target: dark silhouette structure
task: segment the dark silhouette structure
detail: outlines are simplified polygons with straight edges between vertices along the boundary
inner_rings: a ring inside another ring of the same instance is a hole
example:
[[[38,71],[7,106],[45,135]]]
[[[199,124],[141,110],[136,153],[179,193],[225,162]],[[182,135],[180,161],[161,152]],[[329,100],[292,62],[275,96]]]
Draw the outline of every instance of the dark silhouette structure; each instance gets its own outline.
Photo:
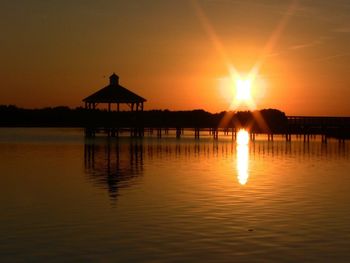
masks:
[[[340,140],[350,139],[350,117],[331,117],[301,116],[288,116],[288,130],[290,134],[295,134],[300,136],[304,135],[304,141],[309,141],[311,135],[322,135],[322,141],[326,143],[328,138],[337,138]]]
[[[120,104],[126,104],[130,107],[131,111],[143,111],[144,107],[144,102],[146,102],[146,99],[132,92],[119,84],[119,77],[114,73],[109,77],[110,81],[109,85],[89,96],[82,100],[84,101],[86,109],[95,109],[99,103],[104,103],[108,104],[108,111],[111,112],[111,105],[115,103],[117,106],[117,112],[121,111],[120,110]]]
[[[287,116],[281,111],[274,109],[265,109],[257,111],[231,112],[224,112],[213,114],[203,110],[181,111],[158,110],[144,111],[110,111],[98,109],[93,110],[81,108],[71,109],[67,107],[61,107],[37,109],[25,109],[10,105],[0,105],[0,127],[85,127],[87,137],[93,137],[98,134],[106,134],[112,137],[117,137],[121,134],[137,137],[143,137],[147,131],[150,135],[155,134],[159,137],[174,132],[177,138],[181,138],[185,131],[194,131],[195,138],[200,138],[200,133],[207,132],[217,140],[219,132],[224,132],[227,136],[230,132],[234,140],[238,130],[242,128],[247,129],[251,135],[251,140],[255,140],[255,134],[268,134],[268,140],[273,140],[275,135],[284,135],[287,141],[291,141],[291,135],[303,136],[305,141],[317,135],[322,135],[322,140],[325,144],[328,138],[334,138],[343,141],[350,138],[350,117],[335,117]]]

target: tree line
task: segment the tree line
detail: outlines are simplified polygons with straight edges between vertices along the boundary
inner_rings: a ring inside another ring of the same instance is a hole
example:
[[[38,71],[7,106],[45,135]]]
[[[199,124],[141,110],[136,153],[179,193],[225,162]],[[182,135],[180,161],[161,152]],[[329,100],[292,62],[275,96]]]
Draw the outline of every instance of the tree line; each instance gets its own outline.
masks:
[[[116,112],[109,112],[105,110],[90,110],[80,107],[74,109],[64,106],[43,108],[41,109],[26,109],[17,107],[13,105],[0,105],[0,126],[3,127],[117,127],[121,127],[186,128],[246,128],[258,132],[270,132],[279,133],[284,131],[288,123],[285,113],[276,109],[266,109],[255,111],[225,111],[218,113],[212,113],[202,110],[181,111],[159,110],[152,110],[140,112],[132,112],[128,111]]]

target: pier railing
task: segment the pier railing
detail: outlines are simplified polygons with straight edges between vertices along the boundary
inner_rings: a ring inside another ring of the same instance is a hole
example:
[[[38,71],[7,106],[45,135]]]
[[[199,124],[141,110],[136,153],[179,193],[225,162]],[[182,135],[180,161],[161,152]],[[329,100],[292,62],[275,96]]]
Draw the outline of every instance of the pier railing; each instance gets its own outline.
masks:
[[[111,137],[118,137],[122,134],[128,134],[133,137],[142,137],[146,135],[151,135],[160,138],[165,135],[171,134],[177,138],[181,138],[185,132],[191,134],[197,139],[201,137],[204,134],[211,136],[215,139],[218,139],[220,133],[227,136],[231,134],[232,140],[236,140],[238,129],[245,128],[250,132],[250,138],[253,142],[257,134],[266,134],[269,141],[274,140],[274,135],[281,135],[285,137],[286,141],[291,141],[293,135],[299,138],[303,138],[305,142],[308,141],[312,138],[317,135],[321,136],[322,142],[327,143],[328,138],[335,138],[341,141],[345,141],[346,139],[350,139],[350,117],[326,117],[304,116],[286,116],[286,124],[277,131],[256,129],[256,125],[252,124],[246,126],[238,125],[237,126],[233,123],[231,127],[219,127],[215,126],[209,127],[202,126],[198,127],[185,126],[171,127],[168,122],[169,127],[144,127],[141,125],[130,127],[90,127],[85,129],[86,135],[89,136],[95,136],[101,133]]]

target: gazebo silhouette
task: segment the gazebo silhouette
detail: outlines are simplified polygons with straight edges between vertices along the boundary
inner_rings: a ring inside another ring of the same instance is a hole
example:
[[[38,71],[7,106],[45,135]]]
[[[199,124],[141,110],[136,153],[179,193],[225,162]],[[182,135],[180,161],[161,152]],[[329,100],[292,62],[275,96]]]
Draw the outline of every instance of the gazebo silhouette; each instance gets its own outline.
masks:
[[[131,111],[143,111],[144,107],[144,103],[147,100],[132,92],[119,84],[119,77],[114,73],[109,77],[110,81],[109,85],[103,88],[89,96],[82,100],[84,101],[86,109],[95,109],[99,103],[104,103],[108,104],[108,111],[111,111],[111,104],[115,103],[117,106],[117,111],[120,112],[120,104],[126,104],[130,107]]]

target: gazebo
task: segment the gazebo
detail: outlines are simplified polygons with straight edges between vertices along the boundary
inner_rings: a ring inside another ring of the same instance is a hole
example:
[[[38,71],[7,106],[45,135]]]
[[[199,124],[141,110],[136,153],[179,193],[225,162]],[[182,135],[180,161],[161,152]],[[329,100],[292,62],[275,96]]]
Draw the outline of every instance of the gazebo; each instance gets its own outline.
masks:
[[[84,101],[86,109],[95,109],[99,103],[103,103],[108,104],[108,111],[111,111],[111,104],[116,103],[118,113],[120,109],[120,104],[126,104],[130,107],[131,111],[143,111],[145,99],[138,95],[132,92],[119,84],[119,77],[114,73],[109,77],[110,81],[109,85],[103,88],[89,96],[82,100]]]

